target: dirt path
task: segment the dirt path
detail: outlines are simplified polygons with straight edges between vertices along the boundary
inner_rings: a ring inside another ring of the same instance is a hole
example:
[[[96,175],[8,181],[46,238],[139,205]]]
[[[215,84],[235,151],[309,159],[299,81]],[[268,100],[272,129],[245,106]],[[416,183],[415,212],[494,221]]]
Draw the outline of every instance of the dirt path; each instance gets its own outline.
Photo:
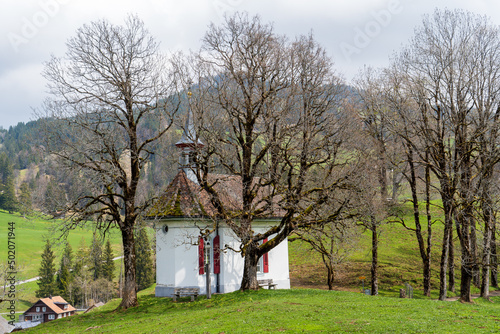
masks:
[[[490,292],[489,296],[493,297],[500,296],[500,291],[496,291],[491,291]],[[457,301],[461,298],[457,296],[458,297],[450,297],[445,300],[447,301]],[[472,299],[476,299],[480,297],[480,294],[473,294],[471,295]]]
[[[30,282],[37,281],[40,277],[39,276],[29,279],[21,281],[16,282],[14,285],[19,285],[24,284]],[[123,256],[119,256],[114,258],[111,260],[115,261],[120,259],[124,257]],[[55,273],[54,275],[56,275]]]

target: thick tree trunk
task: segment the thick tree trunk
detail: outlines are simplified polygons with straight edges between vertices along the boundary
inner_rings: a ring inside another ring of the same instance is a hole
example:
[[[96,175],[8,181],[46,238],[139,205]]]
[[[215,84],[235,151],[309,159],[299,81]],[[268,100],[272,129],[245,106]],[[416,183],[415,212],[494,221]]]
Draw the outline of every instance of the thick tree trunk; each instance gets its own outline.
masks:
[[[329,290],[333,290],[333,286],[335,274],[333,269],[332,267],[328,267],[327,270],[327,282]]]
[[[430,205],[430,179],[429,168],[426,166],[426,190],[425,194],[426,198],[426,214],[428,222],[428,229],[427,248],[425,244],[420,221],[419,203],[417,189],[417,182],[413,157],[413,150],[409,144],[407,148],[408,150],[407,155],[410,172],[409,184],[411,189],[415,228],[415,232],[419,247],[420,254],[423,266],[424,295],[430,296],[430,256],[431,228]]]
[[[122,229],[122,237],[124,256],[123,260],[124,262],[124,282],[122,292],[122,300],[117,309],[126,309],[130,307],[138,306],[137,296],[136,273],[136,264],[135,245],[134,236],[133,225],[130,224],[123,228]]]
[[[459,108],[457,115],[461,125],[457,128],[456,141],[456,149],[455,153],[460,177],[458,187],[458,199],[459,210],[456,215],[457,233],[460,242],[461,250],[461,270],[460,299],[464,302],[471,302],[471,283],[473,282],[477,266],[475,253],[476,249],[475,244],[475,225],[474,210],[475,204],[472,183],[472,165],[470,152],[472,152],[471,147],[472,143],[468,141],[467,134],[467,130],[466,113],[464,108]]]
[[[257,251],[257,247],[252,242],[248,246],[245,251],[244,260],[244,268],[242,280],[240,290],[244,291],[247,290],[258,290],[259,288],[257,277],[257,266],[259,258]]]
[[[483,239],[483,246],[482,269],[481,292],[481,297],[486,298],[489,296],[491,259],[492,232],[494,224],[494,214],[492,211],[492,201],[490,195],[489,185],[487,184],[490,179],[491,178],[487,178],[487,183],[483,184],[482,207],[483,216],[485,228]]]
[[[457,232],[459,236],[461,248],[461,272],[460,295],[461,302],[471,302],[471,286],[473,279],[476,262],[471,251],[471,235],[470,231],[471,229],[470,222],[472,218],[470,210],[470,207],[462,210],[462,214],[458,216]]]
[[[485,231],[483,243],[483,261],[482,270],[481,293],[480,291],[481,297],[486,298],[489,296],[490,274],[490,262],[491,246],[490,248],[491,242],[491,230],[489,222],[487,221],[485,216]]]
[[[448,290],[451,292],[455,292],[456,288],[455,289],[456,284],[455,279],[455,260],[453,234],[453,228],[450,228],[449,246],[448,255],[449,253],[448,264]]]
[[[476,224],[475,220],[472,220],[471,225],[471,253],[473,264],[474,262],[473,269],[473,282],[474,286],[479,288],[481,285],[480,273],[480,269],[478,265],[477,266],[478,260],[478,253],[476,228]]]
[[[498,282],[498,259],[497,255],[496,234],[496,222],[495,219],[492,223],[491,230],[491,258],[490,262],[491,274],[491,285],[496,288],[498,288],[499,287]]]
[[[322,260],[324,264],[327,269],[327,283],[329,290],[333,290],[333,284],[335,275],[334,266],[332,259],[328,256],[324,254],[320,254],[322,255]]]
[[[439,300],[445,300],[447,291],[447,278],[448,260],[449,244],[450,228],[445,224],[443,235],[443,243],[441,255],[440,268],[440,285]]]
[[[371,225],[372,237],[372,254],[371,275],[371,295],[378,295],[378,234],[376,222],[374,217],[372,215],[371,219],[372,227]]]
[[[474,272],[476,264],[476,260],[473,255],[471,248],[472,241],[471,240],[471,222],[473,218],[472,213],[472,206],[467,206],[462,209],[460,215],[456,215],[458,219],[457,224],[457,233],[459,237],[461,249],[461,271],[460,294],[461,301],[466,302],[471,302],[471,287],[474,277]]]
[[[430,207],[431,207],[430,196],[431,181],[430,174],[430,168],[428,164],[425,169],[425,176],[426,180],[425,184],[426,200],[426,206],[427,228],[427,237],[426,260],[424,261],[423,276],[423,284],[424,282],[423,292],[425,296],[430,297],[431,291],[431,261],[432,239],[432,221]],[[426,162],[428,159],[427,154],[426,156]]]
[[[424,264],[423,271],[423,285],[424,283],[423,292],[424,296],[430,297],[431,293],[431,274],[430,261],[426,261]]]
[[[462,263],[461,269],[460,300],[464,302],[470,302],[472,301],[471,296],[471,285],[473,276],[472,273],[472,267],[471,265],[466,263]]]
[[[445,217],[445,223],[443,235],[443,239],[441,256],[440,265],[440,285],[439,300],[445,300],[447,291],[447,273],[449,257],[450,243],[452,227],[452,210],[451,201],[447,200],[447,196],[445,194],[443,200],[443,205]]]

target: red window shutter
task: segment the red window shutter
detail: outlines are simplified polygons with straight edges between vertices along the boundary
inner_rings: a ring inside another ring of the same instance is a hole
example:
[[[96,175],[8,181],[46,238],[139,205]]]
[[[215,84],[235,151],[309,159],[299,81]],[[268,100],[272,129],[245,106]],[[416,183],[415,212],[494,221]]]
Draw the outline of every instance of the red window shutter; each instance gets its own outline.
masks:
[[[269,263],[268,254],[267,251],[264,255],[263,253],[263,271],[264,273],[268,273],[269,271]],[[263,243],[266,243],[268,241],[266,237],[263,241]]]
[[[214,267],[214,274],[220,274],[220,239],[218,235],[213,239],[213,247]]]
[[[199,273],[200,275],[204,274],[204,239],[200,237],[199,240],[198,250],[199,264]]]

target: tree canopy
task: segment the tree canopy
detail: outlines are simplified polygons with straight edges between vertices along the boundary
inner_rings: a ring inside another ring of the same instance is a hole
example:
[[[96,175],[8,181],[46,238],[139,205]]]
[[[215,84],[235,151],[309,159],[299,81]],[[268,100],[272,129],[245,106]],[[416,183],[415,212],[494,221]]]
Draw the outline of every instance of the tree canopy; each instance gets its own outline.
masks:
[[[94,21],[81,27],[67,43],[67,51],[64,57],[54,57],[45,64],[43,75],[47,79],[50,96],[46,101],[41,115],[45,121],[42,131],[44,149],[57,161],[60,169],[73,179],[86,181],[71,192],[62,209],[67,219],[64,229],[68,230],[91,221],[96,223],[98,230],[105,231],[115,225],[122,231],[125,271],[125,283],[121,308],[127,308],[137,304],[135,276],[135,252],[134,229],[138,216],[148,208],[152,199],[141,195],[141,181],[156,144],[169,129],[178,108],[179,101],[176,97],[175,77],[169,73],[169,66],[164,56],[159,52],[158,44],[144,26],[143,22],[136,16],[129,16],[123,25],[115,25],[105,20]],[[154,121],[158,126],[150,131],[144,131],[143,124]]]

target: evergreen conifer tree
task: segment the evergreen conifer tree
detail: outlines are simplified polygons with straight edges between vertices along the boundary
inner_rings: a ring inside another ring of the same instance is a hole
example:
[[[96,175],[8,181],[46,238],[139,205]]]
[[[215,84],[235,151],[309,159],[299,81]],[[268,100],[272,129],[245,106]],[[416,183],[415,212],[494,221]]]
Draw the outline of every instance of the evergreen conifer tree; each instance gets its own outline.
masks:
[[[22,214],[24,218],[32,212],[32,207],[31,192],[29,184],[27,182],[23,182],[20,187],[20,194],[18,202],[18,205],[20,213]]]
[[[73,257],[71,245],[67,242],[65,248],[61,258],[60,267],[58,272],[56,281],[58,290],[60,295],[66,300],[70,300],[70,290],[69,285],[71,284],[72,278],[71,271],[73,263]]]
[[[11,212],[17,209],[17,204],[14,187],[14,174],[12,165],[8,157],[4,151],[0,155],[0,208]]]
[[[45,248],[42,254],[42,259],[39,271],[39,278],[37,282],[39,288],[36,292],[36,297],[41,298],[45,298],[56,294],[57,290],[56,285],[54,281],[54,276],[56,273],[54,262],[55,256],[50,243],[48,239],[46,242]]]
[[[101,242],[98,237],[97,233],[94,233],[92,243],[89,252],[91,263],[91,268],[92,276],[94,281],[103,276],[103,266],[102,259],[103,261],[102,250],[102,246]]]
[[[102,277],[108,280],[109,281],[113,281],[115,275],[114,273],[115,265],[113,260],[114,256],[113,253],[109,239],[108,239],[106,243],[106,244],[103,257],[103,262],[104,260],[102,271]]]
[[[155,281],[154,274],[153,262],[151,254],[151,249],[149,240],[145,226],[140,226],[136,231],[136,249],[136,282],[139,290],[145,289],[151,285]]]
[[[84,301],[85,288],[87,284],[88,268],[84,267],[89,264],[89,251],[85,243],[85,239],[82,237],[77,251],[74,258],[74,265],[72,273],[72,299],[73,305],[83,305]]]

